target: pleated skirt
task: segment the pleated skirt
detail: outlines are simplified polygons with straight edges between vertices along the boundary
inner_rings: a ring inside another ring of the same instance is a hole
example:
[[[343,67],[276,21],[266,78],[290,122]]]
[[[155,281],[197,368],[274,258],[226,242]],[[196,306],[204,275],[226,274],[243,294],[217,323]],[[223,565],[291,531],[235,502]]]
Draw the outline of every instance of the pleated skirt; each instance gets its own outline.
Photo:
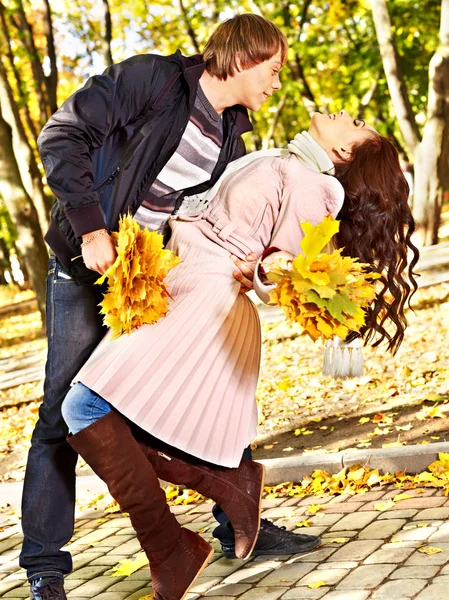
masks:
[[[161,440],[188,453],[215,464],[231,467],[239,466],[243,451],[256,435],[258,418],[255,397],[259,371],[261,343],[260,326],[256,308],[246,295],[239,294],[240,284],[232,277],[235,268],[228,251],[204,235],[194,223],[175,221],[169,246],[181,259],[181,263],[170,272],[167,281],[170,293],[173,297],[168,314],[154,325],[147,325],[113,340],[107,334],[73,381],[83,383],[101,396],[134,423]]]

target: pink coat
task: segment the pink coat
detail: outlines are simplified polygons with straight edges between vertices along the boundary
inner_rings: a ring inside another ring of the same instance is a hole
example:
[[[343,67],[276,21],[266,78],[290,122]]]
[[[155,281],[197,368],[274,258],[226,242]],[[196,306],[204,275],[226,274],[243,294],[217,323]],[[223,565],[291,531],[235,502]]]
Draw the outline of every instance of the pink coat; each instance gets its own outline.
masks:
[[[75,379],[90,387],[132,421],[159,439],[207,461],[230,467],[238,466],[242,453],[256,434],[258,418],[255,398],[260,362],[261,338],[257,311],[248,297],[239,293],[240,285],[233,277],[235,267],[228,255],[233,254],[243,259],[250,251],[260,255],[267,246],[274,245],[295,254],[299,253],[302,236],[301,222],[319,223],[328,213],[336,216],[342,204],[344,192],[336,179],[315,172],[302,165],[293,154],[286,158],[273,157],[258,159],[227,178],[205,212],[192,216],[177,216],[171,219],[172,236],[168,245],[181,259],[181,264],[171,271],[168,278],[169,289],[174,299],[167,316],[154,325],[145,326],[113,341],[107,335]]]

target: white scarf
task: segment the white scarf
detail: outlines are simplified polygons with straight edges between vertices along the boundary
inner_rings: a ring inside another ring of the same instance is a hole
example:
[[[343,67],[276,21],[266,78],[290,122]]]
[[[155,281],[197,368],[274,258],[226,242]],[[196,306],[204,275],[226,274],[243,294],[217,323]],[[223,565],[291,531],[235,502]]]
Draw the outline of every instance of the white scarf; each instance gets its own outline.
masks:
[[[179,214],[192,213],[196,213],[205,209],[209,203],[217,194],[224,180],[230,175],[241,169],[254,161],[266,157],[275,156],[288,156],[289,153],[294,154],[304,166],[316,172],[329,174],[333,174],[335,170],[334,165],[330,158],[325,151],[306,131],[296,135],[293,140],[288,143],[287,149],[277,148],[252,152],[230,163],[225,170],[220,178],[214,186],[205,192],[193,196],[185,197],[181,206],[178,211]]]

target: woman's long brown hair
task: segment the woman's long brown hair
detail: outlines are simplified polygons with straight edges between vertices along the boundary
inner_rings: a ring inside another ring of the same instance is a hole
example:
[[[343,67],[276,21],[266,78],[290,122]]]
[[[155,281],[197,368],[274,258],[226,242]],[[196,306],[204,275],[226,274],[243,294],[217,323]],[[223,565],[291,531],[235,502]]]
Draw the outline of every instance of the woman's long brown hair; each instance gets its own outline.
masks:
[[[408,203],[409,187],[400,166],[397,149],[390,140],[378,134],[373,135],[353,149],[353,156],[349,162],[336,165],[335,175],[345,189],[345,200],[339,215],[340,229],[336,237],[336,246],[344,248],[343,253],[371,265],[372,270],[381,274],[381,287],[374,302],[366,314],[366,324],[360,332],[366,342],[375,341],[372,345],[376,346],[386,339],[389,351],[396,352],[402,342],[407,324],[404,309],[418,287],[413,270],[419,258],[419,252],[411,241],[411,236],[415,229],[415,223]],[[409,249],[413,257],[408,265]],[[356,337],[353,333],[349,339]]]

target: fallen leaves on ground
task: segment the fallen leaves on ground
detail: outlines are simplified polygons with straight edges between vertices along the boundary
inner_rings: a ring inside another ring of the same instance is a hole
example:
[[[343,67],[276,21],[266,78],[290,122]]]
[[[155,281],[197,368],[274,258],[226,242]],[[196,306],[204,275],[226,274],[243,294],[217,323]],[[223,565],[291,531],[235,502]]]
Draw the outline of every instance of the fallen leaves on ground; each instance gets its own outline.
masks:
[[[429,555],[432,555],[438,553],[442,553],[445,551],[441,548],[429,546],[425,546],[418,549],[419,552],[422,553]]]
[[[149,564],[146,554],[143,551],[138,553],[134,559],[125,559],[120,561],[118,565],[114,567],[113,571],[110,576],[113,577],[128,577],[141,568]]]

